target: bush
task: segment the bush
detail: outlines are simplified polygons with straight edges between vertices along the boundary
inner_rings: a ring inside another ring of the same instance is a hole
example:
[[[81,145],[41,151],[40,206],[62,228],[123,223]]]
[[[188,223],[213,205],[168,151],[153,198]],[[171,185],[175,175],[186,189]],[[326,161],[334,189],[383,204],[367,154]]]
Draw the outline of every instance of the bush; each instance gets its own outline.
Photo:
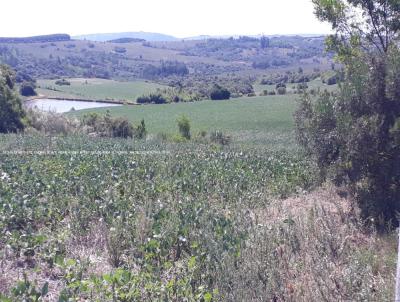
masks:
[[[4,65],[0,65],[0,133],[16,132],[24,129],[24,125],[23,121],[25,114],[23,110],[21,101],[17,95],[14,90],[15,80],[15,76],[13,72],[8,67]]]
[[[337,80],[336,76],[332,76],[328,78],[325,80],[325,83],[328,85],[333,85],[337,84]]]
[[[151,94],[147,96],[141,96],[137,98],[136,102],[139,104],[163,104],[167,103],[167,101],[165,97],[161,94]]]
[[[118,53],[122,54],[126,53],[127,49],[126,51],[126,48],[122,47],[115,47],[114,50],[117,54]]]
[[[231,137],[225,134],[221,131],[217,131],[219,130],[211,132],[210,137],[211,142],[216,143],[223,145],[229,145],[231,141]]]
[[[221,86],[217,85],[216,84],[210,94],[210,98],[213,100],[225,100],[230,99],[231,94],[230,93],[226,88],[222,88]]]
[[[23,96],[30,97],[28,96],[33,96],[37,95],[35,91],[35,85],[32,83],[29,82],[25,82],[21,85],[20,90],[20,94]]]
[[[65,115],[52,112],[45,112],[32,109],[27,110],[27,122],[29,127],[45,134],[57,135],[61,135],[74,134],[82,132],[81,126],[78,120],[72,118]]]
[[[144,119],[142,119],[141,122],[136,128],[134,132],[134,137],[138,139],[145,139],[147,135],[147,132]]]
[[[134,128],[132,124],[125,118],[118,118],[114,119],[110,119],[108,122],[108,126],[111,131],[111,137],[128,138],[132,138],[134,133]]]
[[[281,87],[277,88],[277,94],[280,95],[285,95],[286,93],[286,88],[284,87]]]
[[[317,162],[320,172],[321,179],[330,178],[337,184],[347,185],[354,198],[361,210],[361,214],[364,219],[370,219],[378,226],[383,228],[386,222],[398,226],[397,214],[400,210],[400,153],[398,148],[400,140],[400,107],[398,103],[400,92],[400,52],[399,48],[394,48],[384,57],[380,57],[370,54],[365,54],[351,60],[347,66],[346,82],[341,85],[339,94],[335,96],[325,92],[314,98],[307,94],[302,99],[296,114],[296,120],[298,139],[307,151]]]
[[[83,125],[89,128],[87,131],[91,133],[94,133],[100,136],[105,137],[133,138],[135,130],[133,125],[125,118],[112,118],[108,110],[104,117],[96,113],[92,113],[84,115],[82,121]]]
[[[55,81],[55,84],[59,86],[70,86],[71,84],[68,80],[64,79],[59,80]]]
[[[191,136],[190,129],[190,123],[189,119],[185,116],[181,116],[177,121],[179,132],[181,136],[182,137],[188,140],[190,140]]]

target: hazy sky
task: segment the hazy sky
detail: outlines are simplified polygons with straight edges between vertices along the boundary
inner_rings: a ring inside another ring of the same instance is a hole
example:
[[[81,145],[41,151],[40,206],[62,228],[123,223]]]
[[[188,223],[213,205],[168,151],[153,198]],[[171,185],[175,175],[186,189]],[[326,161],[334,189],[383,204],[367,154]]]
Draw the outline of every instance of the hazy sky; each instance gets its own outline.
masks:
[[[180,37],[185,37],[203,34],[207,35],[286,34],[325,33],[329,32],[329,25],[320,23],[314,16],[311,0],[61,0],[11,0],[1,3],[0,36],[21,36],[56,33],[68,33],[72,35],[94,33],[120,32],[125,31],[142,31],[166,33]]]

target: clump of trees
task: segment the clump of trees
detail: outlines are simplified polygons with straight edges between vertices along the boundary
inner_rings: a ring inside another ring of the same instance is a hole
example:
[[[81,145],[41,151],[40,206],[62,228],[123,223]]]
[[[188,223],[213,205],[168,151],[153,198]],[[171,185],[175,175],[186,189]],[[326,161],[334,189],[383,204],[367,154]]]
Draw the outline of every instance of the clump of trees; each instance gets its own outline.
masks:
[[[142,72],[142,76],[145,78],[154,79],[152,78],[162,77],[166,77],[175,75],[178,76],[184,76],[188,74],[189,74],[189,70],[185,63],[176,61],[166,61],[162,60],[159,66],[149,65],[145,66]]]
[[[35,90],[36,87],[34,83],[32,82],[23,82],[20,87],[20,93],[23,97],[24,96],[28,97],[37,95],[36,91]]]
[[[24,124],[25,113],[22,107],[22,104],[20,99],[15,91],[15,73],[8,67],[4,65],[0,65],[0,133],[17,132],[23,130],[25,125]]]
[[[225,100],[230,99],[231,95],[231,93],[227,89],[222,87],[217,84],[215,84],[211,92],[210,91],[210,96],[211,100]]]
[[[54,34],[52,35],[33,36],[31,37],[0,37],[0,43],[37,43],[42,42],[40,43],[46,42],[71,41],[71,37],[69,35],[65,34]]]
[[[160,93],[156,94],[151,94],[143,96],[138,97],[136,101],[139,104],[163,104],[167,103],[167,99],[161,94]]]
[[[118,53],[123,54],[127,52],[126,48],[122,47],[115,47],[114,50],[117,54]]]
[[[147,131],[144,119],[135,127],[128,119],[124,118],[113,118],[108,110],[105,115],[101,115],[96,113],[91,113],[84,115],[81,122],[83,126],[87,128],[85,132],[93,133],[102,137],[127,138],[145,139],[147,135]]]
[[[59,86],[70,86],[71,84],[68,80],[64,79],[62,79],[55,81],[55,84]]]
[[[344,79],[338,94],[323,93],[315,97],[305,94],[295,115],[299,142],[303,145],[308,154],[315,159],[319,167],[321,179],[331,178],[337,184],[346,186],[359,207],[363,218],[383,229],[387,224],[398,225],[398,214],[400,210],[400,59],[400,50],[396,40],[399,36],[400,26],[398,19],[400,8],[397,1],[331,1],[313,0],[317,15],[321,20],[330,22],[336,34],[327,39],[328,47],[337,53],[338,58],[345,68]]]

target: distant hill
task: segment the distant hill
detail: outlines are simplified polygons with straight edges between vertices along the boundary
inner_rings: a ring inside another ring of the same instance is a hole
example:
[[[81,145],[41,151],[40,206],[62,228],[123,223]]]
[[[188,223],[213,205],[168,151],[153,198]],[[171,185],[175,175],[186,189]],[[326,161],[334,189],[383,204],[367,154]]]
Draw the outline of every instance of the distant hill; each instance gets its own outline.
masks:
[[[147,40],[135,38],[118,38],[120,39],[116,39],[108,41],[106,42],[115,43],[131,43],[140,42],[144,42]]]
[[[179,40],[178,38],[168,35],[158,33],[140,32],[125,32],[121,33],[106,33],[92,34],[76,36],[72,38],[79,40],[86,40],[103,42],[125,38],[141,39],[148,41],[175,41]]]
[[[66,34],[54,34],[52,35],[46,35],[27,37],[0,37],[0,43],[36,43],[51,42],[68,41],[72,40],[70,36]]]

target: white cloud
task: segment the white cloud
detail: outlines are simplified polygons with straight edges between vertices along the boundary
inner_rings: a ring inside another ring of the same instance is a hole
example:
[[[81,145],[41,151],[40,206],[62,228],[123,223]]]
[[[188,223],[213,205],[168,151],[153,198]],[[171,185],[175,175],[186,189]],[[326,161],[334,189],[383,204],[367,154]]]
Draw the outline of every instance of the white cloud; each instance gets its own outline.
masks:
[[[55,33],[68,33],[73,35],[91,33],[131,31],[140,31],[159,32],[182,37],[203,34],[218,35],[243,34],[287,34],[310,33],[329,33],[329,25],[320,23],[314,16],[311,0],[166,0],[70,0],[66,1],[44,0],[13,0],[2,3],[2,16],[0,20],[0,36],[22,36]]]

